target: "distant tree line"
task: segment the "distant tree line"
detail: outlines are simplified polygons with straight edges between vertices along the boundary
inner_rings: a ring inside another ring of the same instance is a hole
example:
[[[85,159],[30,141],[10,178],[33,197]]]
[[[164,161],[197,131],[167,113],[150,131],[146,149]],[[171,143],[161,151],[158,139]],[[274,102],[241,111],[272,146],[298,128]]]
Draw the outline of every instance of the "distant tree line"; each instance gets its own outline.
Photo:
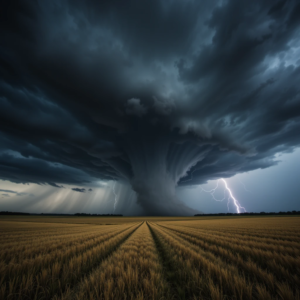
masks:
[[[86,216],[84,217],[89,216],[98,216],[102,217],[100,216],[104,217],[102,216],[107,217],[114,217],[118,216],[119,217],[124,215],[120,214],[95,214],[79,213],[75,213],[74,216]]]
[[[30,213],[18,212],[12,212],[6,211],[2,211],[1,210],[0,215],[30,215]]]
[[[0,214],[1,215],[31,215],[48,216],[82,216],[87,217],[91,216],[104,217],[117,217],[124,216],[121,214],[90,214],[84,213],[66,214],[58,214],[44,213],[38,214],[32,213],[14,212],[5,211],[1,211]]]
[[[291,211],[287,211],[285,212],[279,211],[281,212],[261,212],[257,213],[253,212],[235,213],[225,213],[207,214],[196,214],[193,216],[234,216],[241,215],[246,216],[251,215],[249,216],[256,215],[300,215],[300,211],[296,211],[295,210]]]

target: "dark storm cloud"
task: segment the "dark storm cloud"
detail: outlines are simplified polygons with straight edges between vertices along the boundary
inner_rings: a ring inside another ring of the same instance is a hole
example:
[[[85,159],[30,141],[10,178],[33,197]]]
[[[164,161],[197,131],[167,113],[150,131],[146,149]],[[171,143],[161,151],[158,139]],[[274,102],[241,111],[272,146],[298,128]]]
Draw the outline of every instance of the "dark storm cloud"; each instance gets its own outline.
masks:
[[[17,194],[16,193],[18,192],[10,190],[0,189],[0,192],[13,193]]]
[[[78,192],[85,193],[86,189],[84,188],[72,188],[72,190]]]
[[[29,195],[30,196],[34,196],[34,195],[30,193],[20,192],[15,191],[11,190],[0,189],[0,192],[4,192],[7,194],[1,194],[5,196],[10,196],[10,195],[6,193],[14,194],[18,196],[25,196]]]
[[[138,195],[138,201],[148,214],[192,214],[192,210],[176,199],[175,185],[201,184],[211,179],[233,176],[238,173],[275,165],[274,155],[278,152],[291,151],[300,144],[300,59],[300,4],[296,1],[142,1],[116,1],[53,1],[49,2],[5,1],[0,13],[0,178],[19,183],[32,182],[60,187],[64,184],[84,185],[101,180],[121,180],[129,183]]]

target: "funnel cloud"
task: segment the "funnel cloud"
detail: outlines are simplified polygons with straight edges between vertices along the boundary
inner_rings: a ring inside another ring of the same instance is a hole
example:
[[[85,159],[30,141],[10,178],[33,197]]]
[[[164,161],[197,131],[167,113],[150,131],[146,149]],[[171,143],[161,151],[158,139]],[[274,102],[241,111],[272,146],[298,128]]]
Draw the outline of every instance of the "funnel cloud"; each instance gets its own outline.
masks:
[[[0,14],[0,179],[16,183],[34,183],[63,189],[65,185],[71,185],[73,191],[89,195],[89,188],[99,181],[117,181],[135,191],[138,204],[146,215],[192,215],[199,212],[189,207],[176,197],[176,187],[204,184],[209,180],[232,177],[236,174],[270,167],[277,163],[275,157],[277,153],[294,151],[300,144],[300,17],[300,5],[298,1],[192,1],[160,1],[156,0],[136,1],[19,1],[4,1]]]

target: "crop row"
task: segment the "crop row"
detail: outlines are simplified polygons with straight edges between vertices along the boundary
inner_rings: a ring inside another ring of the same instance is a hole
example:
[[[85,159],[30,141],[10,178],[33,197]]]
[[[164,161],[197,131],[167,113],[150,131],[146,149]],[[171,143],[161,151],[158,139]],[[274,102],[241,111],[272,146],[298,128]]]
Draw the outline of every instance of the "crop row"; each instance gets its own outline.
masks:
[[[181,222],[164,222],[164,224],[172,225],[176,225],[181,227],[194,228],[208,232],[217,232],[225,234],[230,233],[243,235],[246,237],[251,236],[271,238],[284,240],[289,239],[293,241],[300,238],[299,225],[299,218],[261,218],[255,218],[253,219],[238,219],[216,220],[195,221]]]
[[[69,247],[64,251],[61,250],[50,254],[37,257],[36,259],[25,261],[19,264],[0,265],[0,283],[1,287],[0,292],[0,299],[22,299],[25,297],[29,299],[50,299],[55,295],[60,295],[67,289],[79,282],[81,278],[95,267],[113,251],[127,238],[136,230],[139,225],[131,225],[121,225],[119,231],[103,235],[98,239],[79,245],[73,247]]]
[[[296,249],[300,249],[300,239],[294,238],[296,237],[289,236],[291,240],[287,240],[285,235],[281,240],[278,235],[276,239],[271,237],[266,234],[264,237],[255,235],[250,233],[246,234],[242,234],[233,231],[231,232],[225,230],[223,231],[218,231],[203,229],[201,228],[189,227],[174,225],[168,225],[171,226],[176,226],[179,228],[185,228],[189,230],[190,231],[196,231],[200,233],[217,237],[223,237],[239,239],[241,241],[248,241],[264,243],[286,247],[294,248]]]
[[[9,244],[17,241],[20,243],[24,242],[25,243],[29,242],[32,240],[42,238],[46,236],[50,238],[59,236],[59,235],[63,236],[69,234],[73,234],[82,232],[82,233],[91,231],[91,226],[84,225],[71,227],[69,226],[53,226],[56,224],[49,224],[52,226],[40,226],[35,223],[35,227],[29,226],[25,223],[27,225],[22,224],[25,228],[20,228],[15,226],[15,224],[10,222],[6,223],[1,222],[1,226],[2,232],[0,232],[0,237],[2,242],[0,248],[4,248],[7,243]],[[93,226],[96,231],[99,226]]]
[[[247,229],[243,230],[239,228],[231,229],[227,227],[221,229],[221,228],[217,229],[201,227],[183,226],[188,228],[195,229],[203,230],[207,232],[214,233],[225,234],[237,234],[241,236],[247,237],[268,238],[275,240],[279,240],[296,241],[300,242],[300,234],[297,232],[292,232],[284,231],[280,232],[278,231],[265,229],[261,231],[256,229],[256,228]]]
[[[273,254],[258,251],[260,249],[248,248],[238,248],[240,252],[236,251],[234,243],[220,244],[217,239],[208,241],[197,235],[189,233],[184,233],[179,231],[175,231],[177,236],[179,236],[189,242],[194,246],[198,247],[203,250],[218,257],[231,264],[236,266],[251,279],[264,283],[270,290],[274,291],[276,281],[288,282],[296,286],[300,284],[300,281],[297,275],[300,270],[287,263],[280,265],[272,260]],[[289,268],[293,269],[294,272],[290,272]],[[248,251],[252,251],[250,255]],[[259,253],[259,260],[257,253]],[[299,257],[297,259],[299,262]]]
[[[63,300],[96,299],[110,300],[114,299],[165,300],[183,299],[190,300],[200,299],[223,300],[253,299],[262,300],[300,300],[300,243],[297,238],[289,240],[281,238],[277,231],[281,219],[266,219],[264,224],[259,218],[250,220],[248,225],[245,219],[228,220],[161,222],[125,223],[121,225],[100,226],[88,225],[58,225],[52,224],[42,225],[23,224],[24,228],[8,224],[0,235],[6,236],[6,244],[11,247],[0,246],[0,299],[19,300],[26,299]],[[298,219],[291,218],[281,225],[291,237]],[[22,242],[13,241],[17,235]],[[268,237],[268,233],[272,234],[278,238]],[[47,225],[50,229],[47,239]]]
[[[122,299],[171,299],[169,286],[163,276],[163,271],[155,245],[149,229],[145,222],[143,225],[115,252],[106,260],[93,272],[82,281],[78,288],[70,290],[60,298],[61,300],[80,299],[103,299],[107,300]]]
[[[168,228],[151,224],[151,229],[167,260],[176,279],[176,284],[183,288],[183,297],[190,299],[195,298],[222,299],[226,298],[235,299],[299,299],[299,291],[296,285],[287,280],[278,280],[272,273],[262,269],[253,262],[246,265],[242,265],[246,262],[237,257],[234,258],[230,251],[223,251],[217,247],[213,248],[205,248],[203,244],[197,243],[183,235]],[[297,274],[293,280],[297,280]]]
[[[166,227],[176,231],[185,233],[189,234],[193,236],[200,237],[204,240],[222,242],[227,243],[234,244],[234,246],[239,246],[251,248],[260,249],[263,251],[268,251],[274,253],[282,258],[282,256],[287,256],[289,255],[293,257],[298,257],[300,253],[300,243],[294,242],[291,246],[291,242],[281,241],[281,243],[275,243],[265,242],[261,240],[245,239],[239,237],[233,234],[223,235],[219,235],[211,234],[208,232],[190,228],[189,229],[185,228],[181,228],[177,226],[170,226],[166,226]]]
[[[183,234],[187,236],[193,237],[199,240],[204,241],[210,244],[230,250],[234,254],[238,254],[245,260],[250,258],[257,262],[261,267],[265,268],[269,268],[275,272],[279,272],[283,277],[290,275],[294,275],[298,273],[300,268],[300,259],[299,255],[291,256],[285,253],[278,253],[278,248],[274,248],[273,251],[264,250],[270,248],[271,245],[265,244],[265,249],[263,244],[258,244],[249,242],[239,243],[236,239],[224,238],[217,237],[219,238],[212,237],[198,233],[183,229],[173,228],[169,228],[175,231],[179,234]]]
[[[34,259],[37,256],[43,256],[62,249],[84,244],[88,241],[90,242],[94,240],[96,241],[104,235],[115,232],[119,230],[118,228],[103,228],[102,230],[94,231],[87,233],[80,233],[70,234],[66,236],[58,236],[58,238],[52,238],[48,239],[45,237],[37,239],[33,242],[23,245],[25,244],[11,246],[1,250],[0,253],[0,260],[3,262],[15,264],[21,261]]]

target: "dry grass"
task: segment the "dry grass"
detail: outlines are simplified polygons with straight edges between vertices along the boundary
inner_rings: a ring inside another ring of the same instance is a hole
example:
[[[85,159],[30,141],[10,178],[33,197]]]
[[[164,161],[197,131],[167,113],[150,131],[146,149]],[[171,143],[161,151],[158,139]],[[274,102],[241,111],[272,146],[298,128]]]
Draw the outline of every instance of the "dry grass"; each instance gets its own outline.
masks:
[[[300,217],[206,218],[138,218],[46,217],[6,217],[0,219],[0,299],[116,299],[262,299],[300,299]]]
[[[93,272],[81,282],[80,286],[74,290],[70,290],[60,299],[103,299],[107,300],[120,299],[161,299],[170,298],[169,286],[163,277],[163,273],[158,254],[148,226],[144,222],[131,237],[111,256],[100,265],[98,269]]]
[[[1,290],[0,299],[22,299],[25,297],[32,299],[36,298],[51,299],[53,296],[61,294],[70,287],[79,282],[84,275],[95,267],[113,251],[129,236],[135,231],[139,224],[132,224],[130,223],[117,226],[96,228],[90,226],[91,236],[88,234],[84,237],[82,233],[72,234],[62,242],[60,235],[64,230],[70,230],[61,226],[57,228],[58,241],[52,241],[54,247],[49,247],[47,240],[42,239],[42,244],[38,238],[35,243],[37,250],[33,247],[22,253],[19,246],[11,247],[9,256],[5,247],[0,250],[0,257],[7,258],[0,261],[0,276]],[[33,253],[30,256],[30,249]],[[38,231],[38,225],[35,230]],[[83,230],[89,229],[85,227]]]
[[[57,216],[1,216],[1,220],[6,221],[14,222],[15,224],[19,222],[37,223],[46,225],[50,223],[59,226],[60,223],[64,224],[68,224],[71,226],[83,224],[96,225],[118,225],[132,223],[136,223],[145,221],[145,217],[90,217],[66,216],[68,217],[62,216],[63,217]],[[147,217],[147,220],[154,222],[165,221],[166,219],[176,221],[186,221],[192,219],[189,217]],[[22,225],[19,226],[22,227]]]

